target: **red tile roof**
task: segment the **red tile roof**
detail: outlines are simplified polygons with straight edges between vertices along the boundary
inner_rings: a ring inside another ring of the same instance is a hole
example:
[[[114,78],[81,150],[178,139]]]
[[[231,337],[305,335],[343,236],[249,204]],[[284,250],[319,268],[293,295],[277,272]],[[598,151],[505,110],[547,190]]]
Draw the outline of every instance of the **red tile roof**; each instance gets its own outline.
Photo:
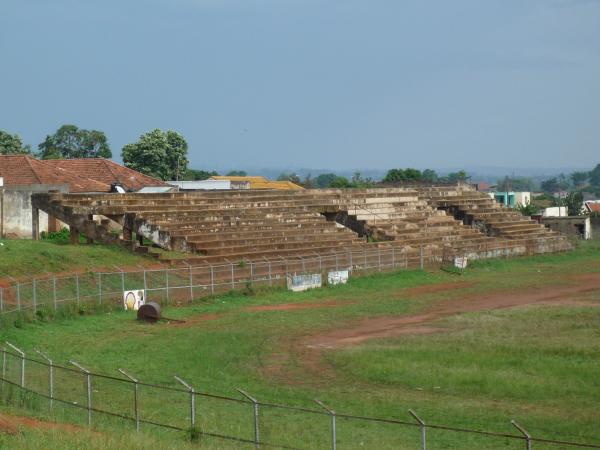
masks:
[[[133,170],[107,159],[99,158],[88,158],[86,159],[75,159],[47,160],[43,162],[53,166],[108,185],[116,183],[120,184],[127,191],[136,191],[148,186],[169,186],[162,181]]]
[[[585,205],[591,213],[592,212],[599,212],[600,214],[600,201],[587,201],[586,200]]]
[[[84,177],[61,168],[46,164],[46,161],[41,161],[26,155],[0,155],[0,176],[4,178],[4,182],[5,186],[24,186],[34,184],[61,185],[69,185],[69,192],[110,192],[110,184],[103,183],[89,178]]]
[[[16,185],[21,186],[35,184],[62,185],[67,184],[70,192],[110,192],[112,183],[119,183],[128,191],[136,191],[146,186],[167,186],[164,182],[145,175],[105,159],[42,160],[38,160],[26,155],[0,155],[0,177],[3,177],[5,186]]]

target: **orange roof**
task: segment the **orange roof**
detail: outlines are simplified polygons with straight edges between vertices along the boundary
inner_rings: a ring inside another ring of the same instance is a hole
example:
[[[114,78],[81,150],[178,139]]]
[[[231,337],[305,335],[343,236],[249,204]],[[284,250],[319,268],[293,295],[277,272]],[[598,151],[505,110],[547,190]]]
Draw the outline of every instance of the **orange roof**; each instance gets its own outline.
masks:
[[[260,176],[212,176],[211,179],[216,180],[229,180],[235,182],[250,182],[250,189],[266,189],[289,190],[301,190],[305,188],[289,181],[272,181]]]
[[[46,161],[41,161],[26,155],[0,155],[0,176],[4,178],[4,182],[5,186],[23,186],[35,184],[62,185],[67,184],[70,192],[110,192],[110,184],[103,183],[86,177],[80,176],[62,168],[46,164]]]
[[[585,205],[589,210],[591,212],[600,212],[600,201],[587,201],[586,200]]]
[[[116,183],[121,184],[126,191],[138,191],[144,187],[153,186],[168,186],[165,182],[146,175],[139,172],[116,163],[111,160],[100,158],[83,158],[81,159],[68,159],[46,160],[43,162],[58,168],[64,169],[84,177],[110,185]]]

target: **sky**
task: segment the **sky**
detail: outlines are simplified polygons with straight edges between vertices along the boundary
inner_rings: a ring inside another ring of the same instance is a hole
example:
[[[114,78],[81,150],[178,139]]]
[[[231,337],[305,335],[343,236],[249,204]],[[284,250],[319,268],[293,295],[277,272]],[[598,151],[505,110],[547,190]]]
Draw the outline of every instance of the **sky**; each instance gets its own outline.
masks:
[[[600,0],[360,0],[1,0],[0,5],[0,128],[19,135],[34,148],[64,123],[105,131],[117,162],[123,146],[154,128],[178,130],[188,141],[190,166],[203,169],[242,168],[384,169],[394,167],[504,167],[509,168],[592,167],[600,162]]]

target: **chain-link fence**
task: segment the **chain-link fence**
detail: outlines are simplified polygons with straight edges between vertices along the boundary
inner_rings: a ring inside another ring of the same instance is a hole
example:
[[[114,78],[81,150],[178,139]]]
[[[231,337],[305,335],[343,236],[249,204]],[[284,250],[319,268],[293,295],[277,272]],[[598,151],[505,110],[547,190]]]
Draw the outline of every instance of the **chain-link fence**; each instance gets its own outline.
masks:
[[[460,441],[473,448],[520,448],[555,449],[568,447],[579,448],[600,448],[600,444],[590,444],[541,438],[530,434],[517,422],[509,421],[517,431],[513,433],[487,431],[428,423],[413,410],[407,410],[405,419],[367,417],[339,412],[320,400],[315,400],[315,408],[292,406],[261,401],[242,389],[236,388],[237,396],[217,395],[197,390],[193,382],[173,375],[173,385],[154,384],[140,379],[121,368],[116,368],[113,375],[98,373],[76,361],[69,360],[68,365],[58,364],[48,355],[36,349],[37,359],[28,357],[25,351],[6,341],[2,349],[2,377],[0,381],[0,396],[7,405],[17,403],[36,412],[60,415],[63,420],[79,423],[84,422],[91,426],[111,420],[136,430],[155,428],[185,432],[189,437],[233,441],[238,448],[332,448],[417,448],[426,449],[428,444],[445,449],[456,443],[455,433],[461,434]]]
[[[352,248],[335,252],[310,256],[265,259],[261,261],[243,261],[220,264],[146,270],[124,270],[112,272],[90,272],[64,276],[41,277],[25,282],[16,282],[7,287],[0,288],[0,314],[22,311],[29,311],[39,315],[49,310],[56,312],[62,306],[81,308],[87,305],[114,307],[122,304],[124,291],[144,289],[147,301],[157,302],[162,305],[182,305],[203,297],[242,288],[284,286],[289,276],[300,274],[326,273],[330,271],[348,270],[350,276],[367,273],[441,266],[451,264],[456,257],[479,259],[508,257],[566,250],[564,240],[530,239],[520,241],[514,240],[507,241],[464,244],[459,250],[434,246],[405,247],[383,246]]]

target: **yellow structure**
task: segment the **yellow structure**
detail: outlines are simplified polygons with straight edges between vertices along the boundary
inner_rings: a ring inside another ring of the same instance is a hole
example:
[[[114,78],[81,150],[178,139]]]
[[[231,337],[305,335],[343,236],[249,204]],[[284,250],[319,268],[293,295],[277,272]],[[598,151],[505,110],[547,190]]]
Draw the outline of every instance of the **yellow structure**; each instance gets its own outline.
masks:
[[[272,181],[260,176],[212,176],[210,180],[229,180],[232,184],[246,184],[248,185],[247,189],[265,189],[288,190],[303,190],[303,187],[289,181]]]

